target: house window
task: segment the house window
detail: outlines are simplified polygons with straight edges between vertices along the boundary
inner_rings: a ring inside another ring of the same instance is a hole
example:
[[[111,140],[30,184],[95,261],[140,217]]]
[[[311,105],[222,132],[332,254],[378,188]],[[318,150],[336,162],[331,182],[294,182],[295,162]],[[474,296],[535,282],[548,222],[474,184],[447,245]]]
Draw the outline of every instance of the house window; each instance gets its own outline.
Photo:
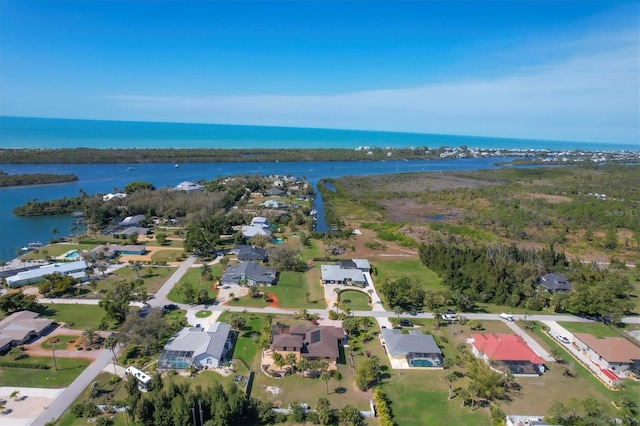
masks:
[[[283,347],[283,351],[287,351],[287,347]]]

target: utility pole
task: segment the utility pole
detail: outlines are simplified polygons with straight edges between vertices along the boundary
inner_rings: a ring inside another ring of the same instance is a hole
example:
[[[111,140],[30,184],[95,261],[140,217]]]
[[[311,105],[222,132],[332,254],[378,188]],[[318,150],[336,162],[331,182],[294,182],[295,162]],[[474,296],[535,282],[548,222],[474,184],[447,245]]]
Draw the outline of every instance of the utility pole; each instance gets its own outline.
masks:
[[[201,404],[201,400],[200,398],[198,402],[199,406],[200,419],[201,425],[202,426],[203,424],[203,413]]]
[[[57,363],[55,355],[55,345],[52,345],[52,350],[54,366],[56,371],[58,371]]]
[[[192,412],[193,426],[196,426],[195,409],[195,407],[192,407]]]

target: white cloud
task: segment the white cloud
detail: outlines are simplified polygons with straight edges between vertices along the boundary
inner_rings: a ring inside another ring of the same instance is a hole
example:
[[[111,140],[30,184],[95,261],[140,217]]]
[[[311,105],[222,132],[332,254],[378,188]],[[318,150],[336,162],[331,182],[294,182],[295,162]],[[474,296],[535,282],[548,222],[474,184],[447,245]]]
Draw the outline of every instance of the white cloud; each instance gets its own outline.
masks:
[[[188,97],[123,94],[106,96],[108,100],[147,119],[200,122],[382,130],[560,140],[574,140],[604,142],[640,142],[640,72],[637,34],[620,32],[597,39],[597,47],[589,54],[586,45],[594,42],[594,38],[573,43],[578,47],[566,59],[518,70],[509,75],[491,79],[469,79],[409,88],[374,90],[350,93],[314,96],[262,95],[237,95]]]

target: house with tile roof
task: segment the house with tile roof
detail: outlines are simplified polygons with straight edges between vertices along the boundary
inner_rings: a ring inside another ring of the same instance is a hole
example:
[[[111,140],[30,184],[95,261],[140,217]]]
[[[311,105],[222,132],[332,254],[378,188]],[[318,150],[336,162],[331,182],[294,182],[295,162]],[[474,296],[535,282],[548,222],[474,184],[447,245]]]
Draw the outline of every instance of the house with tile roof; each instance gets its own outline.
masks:
[[[345,334],[342,328],[329,326],[305,325],[291,325],[277,324],[272,327],[272,333],[271,350],[279,353],[284,357],[289,353],[294,353],[298,359],[327,361],[330,366],[336,366],[339,356],[339,346],[344,343]]]
[[[623,337],[610,337],[598,338],[590,334],[584,333],[574,333],[572,345],[578,349],[584,356],[588,357],[591,362],[600,369],[609,370],[620,373],[630,370],[636,371],[640,370],[640,348],[628,340]]]
[[[214,368],[218,367],[226,361],[225,356],[232,346],[232,341],[230,337],[231,328],[229,324],[216,322],[206,330],[201,327],[184,328],[173,338],[168,341],[163,350],[158,361],[158,368],[163,369],[187,369],[193,367],[199,369]]]
[[[544,372],[544,360],[533,351],[520,336],[513,334],[472,334],[471,338],[467,341],[472,345],[472,351],[475,356],[486,361],[494,370],[501,372],[504,368],[508,368],[513,375],[520,376],[529,376],[533,375],[537,376]]]
[[[30,311],[20,311],[13,313],[4,319],[0,321],[0,352],[4,352],[14,346],[25,343],[46,333],[52,329],[55,325],[54,321],[44,318],[40,318],[37,313]]]

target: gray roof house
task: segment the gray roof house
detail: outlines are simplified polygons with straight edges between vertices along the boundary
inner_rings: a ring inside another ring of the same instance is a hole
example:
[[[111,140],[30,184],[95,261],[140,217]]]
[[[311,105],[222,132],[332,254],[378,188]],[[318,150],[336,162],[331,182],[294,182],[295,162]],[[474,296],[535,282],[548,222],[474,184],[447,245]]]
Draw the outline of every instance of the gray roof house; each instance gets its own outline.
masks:
[[[371,272],[371,267],[367,259],[351,259],[349,260],[341,260],[337,262],[339,266],[344,269],[359,269],[364,272]]]
[[[268,196],[282,196],[286,195],[286,191],[283,190],[279,188],[272,188],[268,190],[263,193]]]
[[[177,185],[174,189],[179,191],[188,192],[195,192],[202,191],[204,190],[204,186],[188,181],[184,181]]]
[[[36,284],[43,281],[45,275],[56,273],[63,275],[70,275],[74,278],[80,281],[85,281],[87,278],[85,272],[87,265],[82,259],[74,262],[59,263],[44,265],[37,268],[24,271],[12,276],[6,277],[6,281],[8,286],[13,288],[31,284]]]
[[[264,262],[268,260],[269,250],[254,246],[248,245],[238,245],[233,248],[233,252],[236,254],[239,261],[259,261]]]
[[[321,265],[321,279],[323,284],[338,284],[347,285],[349,284],[363,286],[367,285],[366,279],[362,270],[349,268],[345,269],[338,265]]]
[[[252,261],[248,261],[233,265],[228,266],[226,270],[220,279],[220,285],[237,285],[241,283],[241,281],[246,280],[246,285],[273,285],[276,281],[276,275],[277,273],[275,268],[264,267]]]
[[[567,278],[563,274],[553,273],[549,273],[538,278],[537,283],[546,289],[549,293],[561,292],[565,292],[570,291],[572,287]]]
[[[0,352],[3,352],[12,346],[25,343],[35,337],[39,337],[54,325],[54,321],[44,318],[40,318],[37,313],[29,311],[19,311],[12,314],[0,321]]]
[[[207,330],[201,327],[185,328],[181,331],[165,345],[158,361],[158,367],[162,369],[185,369],[193,367],[198,369],[219,367],[225,360],[225,355],[232,346],[230,335],[231,328],[229,324],[225,323],[215,323]]]
[[[392,359],[392,367],[394,364],[393,359],[406,359],[410,367],[442,367],[442,352],[431,335],[425,334],[416,330],[411,331],[407,334],[403,334],[401,329],[382,329],[382,342],[390,359]]]
[[[267,228],[261,226],[251,225],[243,225],[242,228],[242,233],[245,238],[251,238],[257,235],[260,235],[271,236],[271,231]]]
[[[141,214],[138,215],[125,217],[119,224],[119,225],[124,226],[134,226],[144,219],[145,219],[145,215]]]

